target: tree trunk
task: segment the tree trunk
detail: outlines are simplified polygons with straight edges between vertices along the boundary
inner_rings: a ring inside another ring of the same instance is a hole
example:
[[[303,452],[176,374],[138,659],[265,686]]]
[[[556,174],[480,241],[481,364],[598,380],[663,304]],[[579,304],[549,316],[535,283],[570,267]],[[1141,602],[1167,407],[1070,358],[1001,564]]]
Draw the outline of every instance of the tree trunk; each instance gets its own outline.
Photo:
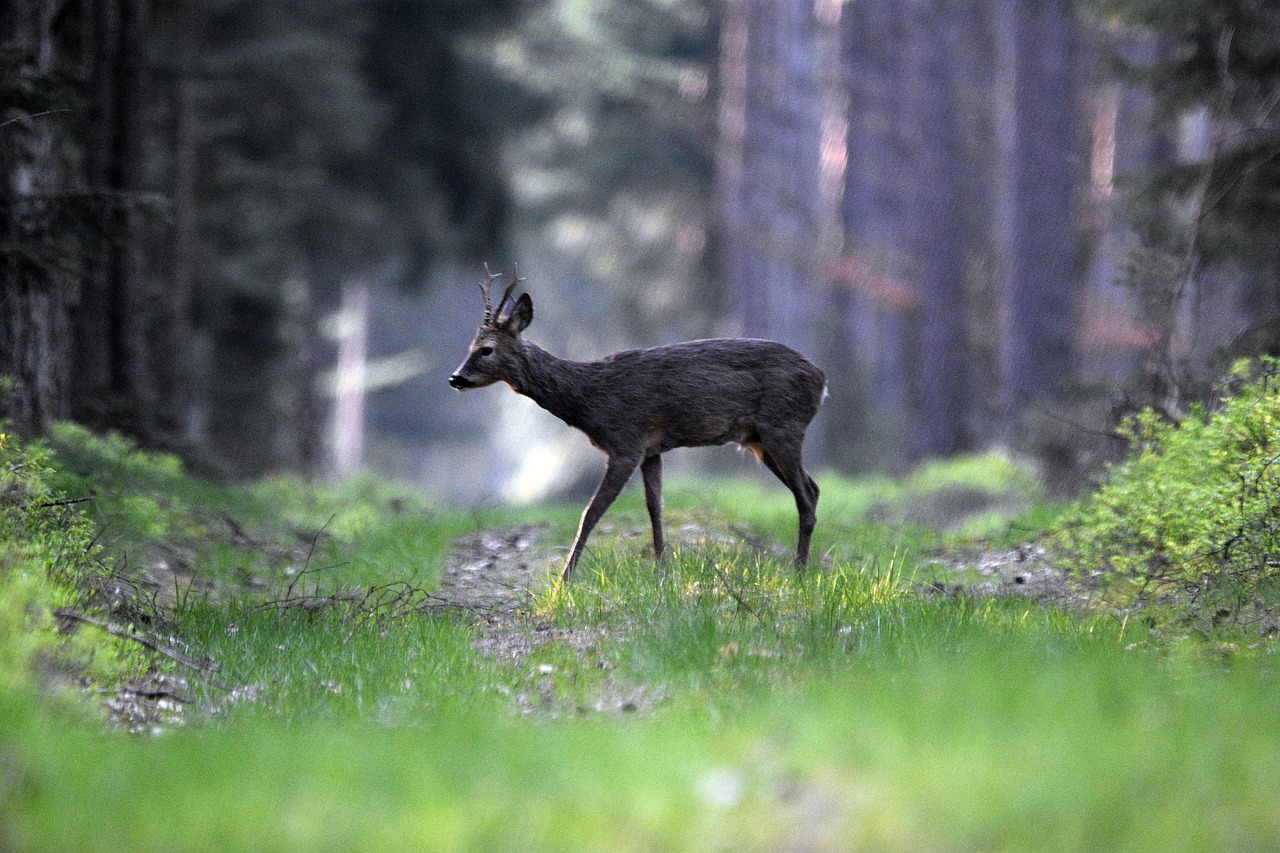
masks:
[[[746,0],[726,0],[722,5],[720,29],[718,126],[716,156],[716,185],[718,214],[712,220],[719,223],[715,231],[715,248],[719,277],[726,295],[727,309],[738,324],[742,324],[752,302],[743,295],[749,280],[744,237],[745,175],[745,132],[748,82],[747,55],[749,33]]]
[[[146,287],[142,248],[142,215],[135,201],[144,189],[144,122],[147,84],[146,43],[147,0],[121,0],[121,45],[118,84],[119,126],[115,142],[115,157],[118,177],[116,187],[129,202],[125,207],[121,243],[117,253],[114,289],[113,344],[118,350],[111,387],[145,407],[152,402],[153,387],[147,343]]]
[[[168,288],[159,301],[160,319],[156,332],[156,384],[160,428],[175,434],[187,434],[194,378],[192,367],[193,254],[195,246],[195,156],[193,134],[193,103],[190,83],[180,75],[173,82],[172,103],[172,119],[171,223],[169,231],[169,253]]]
[[[722,82],[720,176],[725,225],[726,264],[733,295],[731,307],[739,333],[776,338],[811,353],[817,343],[814,327],[814,284],[819,264],[819,163],[823,102],[818,70],[818,25],[812,4],[790,0],[763,0],[759,2],[733,2],[726,7],[722,43]]]
[[[84,169],[89,191],[101,199],[107,238],[88,266],[82,303],[77,313],[77,400],[82,418],[139,432],[148,431],[154,402],[154,388],[148,353],[148,324],[139,202],[144,186],[144,116],[146,92],[146,0],[90,0],[89,90],[91,102],[92,130]]]
[[[950,454],[969,447],[966,418],[971,396],[967,366],[968,357],[965,324],[966,217],[960,185],[963,172],[957,114],[955,27],[944,10],[955,6],[935,6],[927,0],[917,0],[906,7],[913,16],[911,38],[905,48],[911,60],[913,83],[907,107],[914,120],[916,159],[907,200],[911,211],[906,244],[911,247],[918,302],[912,327],[916,339],[910,349],[919,355],[912,377],[912,430],[910,454],[913,458]]]
[[[0,411],[21,434],[44,434],[53,419],[64,416],[69,344],[67,303],[71,292],[70,272],[79,258],[77,238],[65,216],[66,162],[59,156],[65,142],[61,113],[68,111],[54,102],[40,102],[37,85],[27,90],[32,102],[0,107],[0,246],[4,247],[0,255],[0,374],[12,384],[0,392]],[[63,4],[58,0],[41,0],[10,5],[0,13],[0,43],[17,47],[15,66],[1,69],[16,80],[49,82],[61,63],[53,26]]]
[[[844,236],[843,254],[833,278],[849,295],[846,323],[869,414],[865,420],[875,434],[846,436],[861,445],[863,455],[875,460],[871,467],[893,467],[906,457],[902,426],[909,413],[908,378],[916,358],[907,343],[910,316],[919,300],[910,273],[908,206],[903,203],[912,172],[911,132],[901,100],[909,85],[910,62],[902,47],[910,38],[908,17],[894,0],[865,0],[844,6],[842,16],[842,78],[848,92],[845,177],[841,213]]]
[[[88,127],[84,164],[86,189],[102,206],[104,220],[110,183],[109,171],[116,112],[113,78],[118,48],[118,17],[117,0],[90,0],[87,24]],[[90,248],[81,289],[81,298],[75,310],[75,357],[77,368],[72,378],[74,398],[73,409],[78,418],[95,421],[105,406],[111,361],[108,347],[107,320],[110,245],[109,232],[104,228]]]
[[[1012,76],[1013,104],[1008,131],[1012,156],[1008,211],[1008,340],[1006,352],[1006,415],[1010,429],[1031,403],[1058,395],[1062,381],[1071,375],[1074,362],[1074,337],[1077,315],[1076,237],[1072,214],[1078,166],[1074,87],[1074,28],[1067,0],[1018,0],[1006,6],[1001,24],[1008,73]]]

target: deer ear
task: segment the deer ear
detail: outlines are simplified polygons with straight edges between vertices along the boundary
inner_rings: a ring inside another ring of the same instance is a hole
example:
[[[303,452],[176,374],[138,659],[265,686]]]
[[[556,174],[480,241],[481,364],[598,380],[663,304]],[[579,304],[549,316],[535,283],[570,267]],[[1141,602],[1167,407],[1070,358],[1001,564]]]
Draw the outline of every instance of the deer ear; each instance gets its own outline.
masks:
[[[516,335],[523,332],[533,320],[533,309],[532,300],[528,293],[523,293],[518,299],[504,322],[505,328]]]

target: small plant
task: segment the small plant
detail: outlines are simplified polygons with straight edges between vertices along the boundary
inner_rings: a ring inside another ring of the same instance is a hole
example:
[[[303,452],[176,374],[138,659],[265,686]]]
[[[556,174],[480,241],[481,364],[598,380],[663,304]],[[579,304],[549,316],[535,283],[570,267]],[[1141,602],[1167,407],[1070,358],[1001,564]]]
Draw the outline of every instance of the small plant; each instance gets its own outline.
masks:
[[[79,511],[80,497],[69,497],[55,488],[49,448],[38,442],[24,442],[13,434],[0,431],[0,691],[32,686],[37,671],[71,673],[100,681],[111,681],[141,661],[136,650],[114,637],[100,637],[73,630],[61,631],[54,614],[97,612],[97,592],[109,572],[98,559],[93,528]]]
[[[1112,470],[1108,483],[1096,494],[1082,503],[1060,536],[1079,569],[1129,579],[1145,593],[1184,591],[1196,602],[1213,600],[1216,614],[1223,604],[1222,593],[1250,604],[1280,577],[1280,392],[1277,388],[1280,360],[1269,358],[1256,362],[1239,361],[1231,371],[1226,391],[1215,409],[1196,408],[1180,423],[1171,423],[1149,410],[1131,419],[1123,428],[1134,449],[1128,461]]]

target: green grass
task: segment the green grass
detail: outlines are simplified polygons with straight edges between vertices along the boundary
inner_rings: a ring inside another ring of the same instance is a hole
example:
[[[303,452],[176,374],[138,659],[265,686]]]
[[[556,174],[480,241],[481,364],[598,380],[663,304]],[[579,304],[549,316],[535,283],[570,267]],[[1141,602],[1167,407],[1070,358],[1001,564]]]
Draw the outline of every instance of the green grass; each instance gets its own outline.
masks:
[[[269,609],[236,613],[231,607],[193,607],[181,621],[186,640],[221,664],[217,679],[250,691],[251,699],[231,699],[226,688],[198,680],[194,698],[216,708],[220,722],[267,720],[295,723],[371,721],[389,725],[411,722],[432,710],[447,707],[486,707],[496,712],[505,680],[490,662],[476,655],[470,648],[475,633],[455,616],[402,619],[390,624],[367,620],[367,614],[277,612]]]
[[[651,559],[642,495],[633,487],[610,512],[572,584],[542,589],[524,619],[480,623],[450,612],[358,600],[373,585],[404,582],[403,590],[429,590],[455,537],[492,526],[551,520],[543,546],[567,547],[580,506],[462,511],[407,500],[376,480],[322,488],[282,478],[241,488],[204,482],[122,443],[64,430],[54,444],[63,493],[98,495],[84,515],[101,529],[104,560],[119,571],[181,561],[162,639],[221,664],[209,678],[174,669],[198,712],[156,738],[114,733],[38,693],[39,677],[5,681],[0,689],[0,849],[39,850],[779,850],[1263,849],[1280,847],[1280,693],[1270,639],[1224,649],[1220,639],[1174,641],[1139,617],[1068,614],[1024,600],[933,595],[923,589],[921,555],[940,543],[989,536],[1001,542],[1054,511],[1027,499],[1028,484],[1005,462],[989,457],[929,469],[903,482],[821,479],[823,495],[815,547],[824,564],[799,575],[768,544],[785,556],[794,538],[795,509],[785,489],[755,480],[671,483],[667,511],[674,553],[659,564]],[[23,613],[39,612],[40,589],[0,607],[0,655],[19,646]],[[477,651],[476,640],[498,628],[537,640],[531,655],[495,660]],[[291,587],[311,593],[347,592],[352,599],[310,609],[272,607]],[[949,533],[900,521],[923,505],[946,508]],[[956,495],[981,511],[955,514]],[[735,530],[733,544],[700,537]],[[39,652],[12,657],[35,668]]]
[[[410,721],[334,724],[328,719],[186,732],[140,741],[64,729],[9,700],[0,712],[6,739],[5,810],[9,843],[24,849],[529,849],[978,849],[1263,849],[1280,840],[1280,815],[1273,804],[1280,768],[1275,742],[1280,710],[1272,679],[1247,666],[1233,672],[1197,665],[1171,673],[1149,658],[1103,649],[1022,648],[977,643],[938,656],[863,667],[783,695],[752,693],[730,713],[712,719],[688,709],[623,723],[608,720],[520,722],[482,707],[428,710]]]
[[[617,628],[616,649],[609,650],[636,679],[658,685],[693,707],[735,704],[741,691],[811,683],[835,676],[853,667],[892,667],[904,661],[932,658],[973,643],[1031,648],[1046,644],[1060,652],[1121,644],[1127,626],[1109,617],[1081,618],[1020,599],[927,598],[918,592],[899,562],[832,565],[798,575],[787,562],[722,547],[717,549],[679,552],[658,566],[642,559],[615,556],[594,561],[571,585],[549,587],[538,600],[539,612],[562,627],[593,625]]]

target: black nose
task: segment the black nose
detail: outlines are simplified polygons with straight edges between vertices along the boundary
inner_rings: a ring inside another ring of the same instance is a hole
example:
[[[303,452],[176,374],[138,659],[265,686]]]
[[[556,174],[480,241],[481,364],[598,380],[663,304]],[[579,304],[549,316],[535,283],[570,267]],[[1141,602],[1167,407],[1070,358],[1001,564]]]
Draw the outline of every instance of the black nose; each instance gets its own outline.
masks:
[[[450,376],[449,381],[450,386],[456,389],[466,389],[474,387],[474,383],[469,380],[460,374],[454,374]]]

